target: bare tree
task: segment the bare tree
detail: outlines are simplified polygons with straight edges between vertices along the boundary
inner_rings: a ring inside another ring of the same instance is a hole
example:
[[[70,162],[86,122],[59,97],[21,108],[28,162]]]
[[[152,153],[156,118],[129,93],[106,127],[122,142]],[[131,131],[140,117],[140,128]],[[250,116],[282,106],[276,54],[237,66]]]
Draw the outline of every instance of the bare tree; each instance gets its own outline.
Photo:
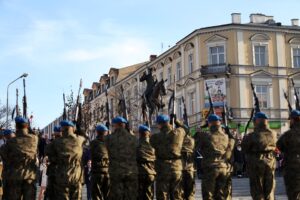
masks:
[[[6,128],[6,122],[7,110],[6,106],[1,104],[1,101],[0,104],[0,129],[2,129]],[[11,120],[12,122],[11,115],[11,110],[9,107],[8,111],[9,113],[8,124],[8,128],[11,128]]]

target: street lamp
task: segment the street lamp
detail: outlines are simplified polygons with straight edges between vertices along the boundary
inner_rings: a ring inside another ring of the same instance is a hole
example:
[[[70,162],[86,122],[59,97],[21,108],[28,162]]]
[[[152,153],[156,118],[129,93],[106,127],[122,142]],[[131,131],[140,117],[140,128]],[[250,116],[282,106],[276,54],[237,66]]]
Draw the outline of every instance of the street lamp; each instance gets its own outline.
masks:
[[[7,113],[6,120],[6,127],[8,130],[8,123],[9,125],[8,121],[9,111],[8,113],[9,107],[9,86],[18,80],[22,78],[24,78],[28,76],[28,75],[29,74],[25,73],[23,74],[19,77],[10,83],[8,84],[7,89],[7,98],[6,113]]]

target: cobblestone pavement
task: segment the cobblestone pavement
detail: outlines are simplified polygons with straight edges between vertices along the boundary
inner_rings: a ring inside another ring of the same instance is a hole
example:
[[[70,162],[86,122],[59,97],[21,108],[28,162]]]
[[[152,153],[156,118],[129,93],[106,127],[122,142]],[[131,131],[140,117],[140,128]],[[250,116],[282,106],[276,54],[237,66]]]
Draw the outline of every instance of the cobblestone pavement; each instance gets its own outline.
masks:
[[[233,181],[233,199],[236,200],[247,200],[252,198],[250,196],[249,179],[245,178],[241,178],[241,179],[234,178]],[[276,178],[276,200],[287,200],[286,194],[285,193],[285,189],[283,180],[281,177],[277,177],[279,178]],[[202,181],[198,180],[196,182],[197,191],[196,189],[196,198],[197,200],[201,200],[202,199],[201,194],[201,182]],[[83,200],[86,200],[86,191],[84,186],[83,195]]]

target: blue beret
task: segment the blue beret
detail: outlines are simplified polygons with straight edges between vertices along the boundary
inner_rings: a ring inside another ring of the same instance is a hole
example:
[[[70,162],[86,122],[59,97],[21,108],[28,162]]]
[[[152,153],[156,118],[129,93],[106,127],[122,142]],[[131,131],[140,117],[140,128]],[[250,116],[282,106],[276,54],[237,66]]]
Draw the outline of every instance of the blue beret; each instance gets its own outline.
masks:
[[[140,125],[139,128],[139,132],[143,132],[141,133],[148,131],[150,132],[150,128],[148,126],[144,125]]]
[[[156,120],[157,123],[166,123],[170,121],[170,117],[167,115],[159,115]]]
[[[96,131],[101,132],[108,131],[108,128],[104,125],[100,124],[102,125],[97,125],[96,127]]]
[[[61,127],[59,126],[55,126],[53,130],[55,132],[61,132]]]
[[[60,122],[60,126],[62,127],[69,126],[74,127],[75,126],[73,122],[68,120],[64,120]]]
[[[209,124],[210,122],[221,121],[221,118],[219,116],[215,114],[211,114],[210,116],[209,114],[208,120]]]
[[[3,131],[3,135],[9,135],[13,133],[12,130],[8,129],[6,129]]]
[[[15,118],[15,123],[24,123],[28,124],[29,122],[27,118],[24,118],[19,116]]]
[[[113,124],[120,123],[127,123],[127,120],[122,117],[118,116],[119,117],[115,117],[112,121]]]
[[[293,110],[290,115],[290,117],[294,118],[295,117],[299,117],[300,115],[300,111],[296,110]]]
[[[261,112],[257,112],[259,113],[256,113],[254,119],[268,119],[268,117],[265,113]]]

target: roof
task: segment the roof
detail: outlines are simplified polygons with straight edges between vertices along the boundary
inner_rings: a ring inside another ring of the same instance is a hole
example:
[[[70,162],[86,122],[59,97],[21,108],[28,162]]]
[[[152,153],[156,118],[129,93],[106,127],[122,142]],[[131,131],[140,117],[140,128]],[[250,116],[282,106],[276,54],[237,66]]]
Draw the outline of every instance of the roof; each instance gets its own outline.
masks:
[[[125,78],[133,73],[141,67],[148,63],[148,61],[146,62],[144,62],[129,66],[125,67],[119,69],[119,72],[116,82],[117,83],[121,81]]]
[[[85,88],[83,91],[84,96],[85,96],[89,95],[92,90],[92,89]]]

